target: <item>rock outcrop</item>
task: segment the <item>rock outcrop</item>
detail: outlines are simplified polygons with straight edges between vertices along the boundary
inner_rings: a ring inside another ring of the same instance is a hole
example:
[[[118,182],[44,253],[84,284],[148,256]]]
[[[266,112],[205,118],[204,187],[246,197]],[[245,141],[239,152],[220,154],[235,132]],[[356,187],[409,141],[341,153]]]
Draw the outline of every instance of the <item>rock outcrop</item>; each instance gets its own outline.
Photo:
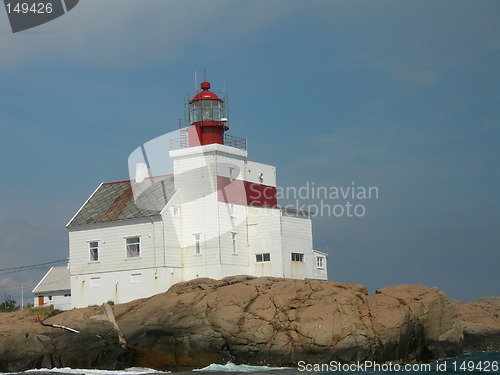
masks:
[[[262,277],[236,276],[220,280],[200,279],[174,285],[168,292],[110,308],[92,307],[68,311],[48,319],[45,323],[69,326],[81,332],[77,334],[64,330],[41,326],[28,311],[0,315],[0,371],[20,371],[36,367],[120,368],[139,366],[172,370],[181,370],[230,361],[238,363],[294,366],[301,360],[320,363],[335,360],[345,362],[367,359],[381,361],[421,361],[457,355],[463,351],[464,339],[467,347],[478,349],[497,348],[491,344],[498,337],[499,319],[499,305],[487,302],[463,304],[448,301],[444,292],[437,289],[414,285],[406,285],[384,288],[369,296],[364,286],[313,280],[294,280]]]
[[[444,293],[435,288],[416,286],[403,286],[384,288],[371,297],[364,286],[311,280],[295,280],[268,278],[229,277],[220,281],[201,279],[173,286],[167,293],[155,296],[146,301],[116,307],[117,320],[139,366],[153,365],[158,368],[184,368],[204,366],[216,362],[232,361],[246,364],[295,365],[300,359],[315,362],[325,362],[335,359],[343,362],[367,359],[388,360],[423,360],[461,354],[463,337],[456,310],[451,306]]]
[[[491,297],[489,298],[483,298],[468,302],[461,302],[453,301],[454,306],[458,310],[464,335],[464,348],[468,351],[500,351],[500,297]]]
[[[0,313],[0,372],[6,372],[23,371],[28,369],[62,367],[82,368],[119,369],[132,365],[132,357],[129,349],[121,343],[116,331],[105,315],[102,307],[90,307],[66,312],[46,320],[46,324],[55,324],[67,326],[79,331],[79,335],[59,328],[45,327],[39,323],[39,319],[26,310],[13,313]]]

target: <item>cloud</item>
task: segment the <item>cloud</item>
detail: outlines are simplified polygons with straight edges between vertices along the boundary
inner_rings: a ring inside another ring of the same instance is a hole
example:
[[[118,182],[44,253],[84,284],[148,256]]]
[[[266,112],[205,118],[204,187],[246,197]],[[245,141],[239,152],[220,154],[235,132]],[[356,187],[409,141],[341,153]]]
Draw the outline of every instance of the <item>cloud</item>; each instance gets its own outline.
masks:
[[[12,296],[19,303],[21,302],[20,299],[22,293],[22,289],[24,289],[24,296],[26,299],[29,295],[31,298],[31,291],[37,282],[30,278],[25,279],[20,281],[12,277],[0,277],[0,301],[3,300],[4,296]]]
[[[0,219],[0,253],[2,256],[2,268],[6,268],[22,266],[62,259],[57,250],[64,248],[65,239],[61,237],[60,231],[49,225],[42,224],[38,225],[33,224],[25,220],[13,218],[4,218]]]
[[[145,1],[119,0],[87,0],[81,2],[71,12],[53,21],[36,28],[13,35],[5,28],[0,36],[0,49],[8,52],[3,55],[0,65],[6,66],[42,64],[55,61],[79,65],[119,69],[132,66],[164,65],[179,59],[191,48],[197,46],[200,56],[216,53],[223,57],[224,51],[219,48],[229,41],[234,48],[247,48],[242,39],[247,43],[260,40],[266,36],[262,32],[289,13],[296,11],[294,6],[285,6],[280,2],[273,3],[258,1],[245,3],[219,0],[204,2],[188,0],[180,1],[149,0]],[[0,11],[0,23],[8,25],[7,15]]]
[[[26,220],[3,216],[0,220],[0,253],[2,260],[0,267],[2,269],[34,265],[66,258],[67,254],[65,232],[47,223],[41,223],[34,224]],[[25,303],[31,299],[31,291],[52,265],[47,265],[19,270],[0,271],[0,300],[5,295],[10,295],[20,304],[22,296],[21,290],[24,285],[24,295]],[[53,266],[60,266],[65,264],[60,263]]]

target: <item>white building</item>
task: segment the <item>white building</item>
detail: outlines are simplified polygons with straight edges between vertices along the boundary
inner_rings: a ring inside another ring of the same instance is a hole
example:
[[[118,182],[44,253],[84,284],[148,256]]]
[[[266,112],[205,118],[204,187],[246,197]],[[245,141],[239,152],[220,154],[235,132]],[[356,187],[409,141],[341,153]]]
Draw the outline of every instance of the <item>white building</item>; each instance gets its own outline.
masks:
[[[201,277],[218,279],[231,275],[271,276],[304,279],[308,278],[327,279],[326,254],[313,250],[311,218],[308,213],[279,208],[276,199],[276,167],[247,160],[246,141],[223,135],[227,128],[224,113],[224,101],[211,91],[209,82],[203,82],[201,91],[189,102],[190,126],[180,132],[180,142],[176,150],[164,150],[165,158],[172,158],[174,174],[149,177],[149,165],[138,163],[135,180],[101,184],[68,223],[70,255],[71,302],[74,308],[111,301],[121,303],[163,292],[175,283]]]
[[[32,291],[35,297],[34,300],[34,306],[38,307],[46,305],[53,305],[54,309],[67,310],[71,308],[71,301],[70,278],[68,267],[64,266],[65,267],[52,267]]]

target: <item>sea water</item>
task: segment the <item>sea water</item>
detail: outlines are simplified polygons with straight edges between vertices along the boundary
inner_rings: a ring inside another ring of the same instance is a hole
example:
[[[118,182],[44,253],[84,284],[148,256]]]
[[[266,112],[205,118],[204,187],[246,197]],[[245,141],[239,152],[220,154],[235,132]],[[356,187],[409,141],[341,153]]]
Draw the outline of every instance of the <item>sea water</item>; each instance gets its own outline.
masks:
[[[253,375],[332,375],[339,374],[346,375],[351,374],[382,375],[407,374],[411,375],[474,374],[500,374],[500,353],[494,352],[483,352],[479,353],[468,353],[456,358],[450,358],[430,363],[419,363],[405,364],[364,362],[354,363],[340,363],[336,362],[322,363],[310,363],[305,359],[299,363],[299,368],[255,366],[241,364],[235,364],[230,362],[224,365],[216,364],[191,371],[174,373],[178,375],[197,375],[201,372],[207,375],[223,375],[249,373]],[[29,374],[36,375],[160,375],[169,373],[151,369],[134,367],[123,370],[98,370],[62,368],[29,370],[21,373],[7,373],[11,375],[25,375]]]

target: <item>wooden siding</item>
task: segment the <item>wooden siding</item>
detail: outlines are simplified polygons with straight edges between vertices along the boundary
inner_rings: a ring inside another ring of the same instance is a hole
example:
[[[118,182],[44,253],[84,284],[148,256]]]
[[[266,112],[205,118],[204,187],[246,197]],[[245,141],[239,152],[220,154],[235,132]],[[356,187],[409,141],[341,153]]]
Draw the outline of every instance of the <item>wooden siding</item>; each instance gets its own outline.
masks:
[[[281,221],[284,263],[284,267],[285,277],[296,278],[313,278],[312,268],[315,264],[312,254],[312,226],[311,221],[308,217],[302,216],[288,216],[282,216]],[[304,254],[304,262],[292,262],[291,253]]]
[[[70,264],[70,274],[74,275],[91,273],[108,272],[160,266],[164,266],[163,225],[157,216],[152,223],[150,218],[128,220],[84,226],[69,230]],[[126,237],[140,236],[140,256],[136,258],[127,258]],[[99,242],[99,261],[90,261],[90,242]]]

